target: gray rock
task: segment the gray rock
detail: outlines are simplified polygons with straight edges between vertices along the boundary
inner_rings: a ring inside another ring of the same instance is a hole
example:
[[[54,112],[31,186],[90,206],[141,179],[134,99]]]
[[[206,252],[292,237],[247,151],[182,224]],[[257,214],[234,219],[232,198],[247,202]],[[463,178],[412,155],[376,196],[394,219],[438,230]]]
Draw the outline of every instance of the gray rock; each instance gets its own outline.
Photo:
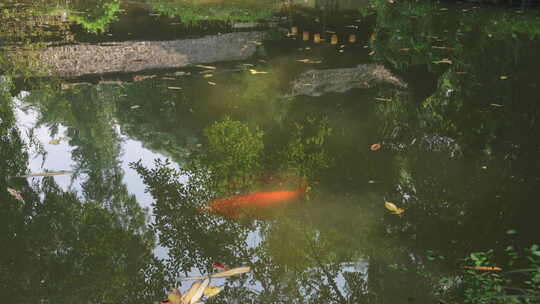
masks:
[[[292,95],[320,96],[327,93],[343,93],[353,89],[364,89],[382,85],[390,85],[399,89],[406,89],[407,85],[383,66],[376,64],[364,64],[354,68],[310,70],[299,75],[293,82]]]
[[[257,51],[257,45],[264,39],[264,32],[237,32],[194,39],[163,41],[130,41],[107,44],[89,44],[69,45],[45,48],[37,54],[42,70],[48,74],[63,77],[76,77],[86,75],[111,73],[134,72],[153,69],[161,69],[180,68],[192,65],[224,61],[244,60],[249,58]]]

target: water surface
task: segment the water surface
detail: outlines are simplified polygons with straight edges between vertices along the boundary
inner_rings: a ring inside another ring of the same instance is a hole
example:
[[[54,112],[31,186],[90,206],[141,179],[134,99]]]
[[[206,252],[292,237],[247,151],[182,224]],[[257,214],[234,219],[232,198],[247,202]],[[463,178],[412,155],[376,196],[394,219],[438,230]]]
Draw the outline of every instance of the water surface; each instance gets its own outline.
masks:
[[[155,303],[165,298],[172,287],[185,291],[191,283],[178,280],[186,275],[211,273],[213,263],[252,267],[252,273],[211,282],[224,290],[208,303],[462,303],[468,287],[463,268],[472,252],[494,250],[490,266],[510,267],[505,249],[509,246],[522,250],[538,242],[539,139],[538,56],[540,21],[537,11],[466,5],[376,1],[293,1],[286,4],[276,1],[102,1],[32,2],[2,2],[0,45],[2,100],[0,110],[0,186],[3,250],[0,257],[2,299],[24,303],[46,302]],[[283,191],[295,192],[294,198],[265,208],[235,208],[233,217],[202,211],[213,201],[236,195]],[[68,169],[74,173],[49,177],[18,178],[25,174]],[[385,201],[405,211],[393,215]],[[7,188],[17,190],[23,199],[11,196]]]

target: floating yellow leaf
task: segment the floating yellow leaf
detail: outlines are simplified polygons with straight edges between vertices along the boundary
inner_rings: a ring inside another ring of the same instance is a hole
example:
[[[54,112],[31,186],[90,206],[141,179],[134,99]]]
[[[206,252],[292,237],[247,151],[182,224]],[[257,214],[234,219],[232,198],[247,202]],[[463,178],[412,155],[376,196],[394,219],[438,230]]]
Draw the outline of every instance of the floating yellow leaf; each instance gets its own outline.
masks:
[[[220,278],[227,277],[240,274],[246,273],[251,271],[251,268],[247,266],[243,266],[245,267],[240,267],[236,268],[226,271],[220,272],[210,275],[210,278]]]
[[[49,140],[49,144],[54,145],[59,145],[61,143],[61,139],[60,138],[58,139],[54,139],[50,141]]]
[[[433,63],[438,64],[444,63],[447,64],[452,64],[452,61],[447,58],[445,58],[439,61],[433,61]]]
[[[403,214],[403,213],[405,210],[401,208],[398,208],[395,204],[386,201],[384,204],[386,208],[394,214],[399,215]]]
[[[218,85],[214,82],[208,81],[208,84],[213,86]]]
[[[320,60],[314,61],[316,60],[306,59],[302,59],[298,60],[295,61],[299,62],[306,63],[315,64],[319,64],[323,62]]]
[[[208,296],[208,298],[214,297],[216,295],[223,290],[222,289],[222,288],[215,286],[209,286],[204,290],[204,294]]]
[[[500,76],[501,81],[502,80],[505,80],[509,78],[506,76]]]
[[[167,298],[170,304],[181,304],[182,298],[182,296],[179,290],[175,288],[174,288],[168,296],[168,298]]]
[[[304,31],[303,34],[303,40],[305,41],[309,41],[310,33],[308,31]]]
[[[373,41],[377,39],[377,35],[374,31],[370,36],[370,40]]]
[[[180,90],[183,88],[177,87],[168,87],[168,89],[173,90]]]
[[[197,67],[205,69],[214,70],[217,68],[213,66],[201,65],[196,65],[196,67]]]
[[[485,266],[465,266],[462,268],[467,269],[483,271],[502,271],[502,268],[494,266],[495,267]]]
[[[320,43],[321,41],[321,35],[320,33],[316,33],[315,35],[314,33],[314,43]]]
[[[31,177],[38,177],[53,176],[58,175],[69,174],[73,173],[73,171],[63,170],[59,171],[56,171],[40,173],[34,173],[26,175],[21,176],[17,176],[22,178]]]
[[[251,271],[251,268],[247,266],[242,266],[244,267],[240,267],[229,270],[216,273],[213,274],[208,276],[200,276],[183,278],[182,280],[201,280],[207,278],[221,278],[246,273]]]
[[[348,39],[350,43],[355,43],[357,40],[357,38],[355,34],[350,34],[349,37],[349,39]]]
[[[370,56],[375,54],[375,51],[371,51],[368,55]]]
[[[443,46],[432,46],[433,49],[438,49],[451,51],[455,49],[454,48]]]
[[[410,48],[401,48],[400,51],[410,51]]]
[[[204,73],[203,78],[209,78],[213,77],[213,74],[205,74]]]
[[[392,101],[392,99],[386,98],[382,98],[378,97],[374,99],[378,101],[388,102]]]
[[[298,34],[298,27],[292,27],[291,29],[291,33],[295,35]]]
[[[134,77],[133,75],[133,80],[136,82],[142,81],[148,79],[154,78],[158,76],[156,75],[135,75]]]
[[[250,69],[249,71],[252,75],[261,74],[267,74],[268,72],[261,71],[257,71],[253,69]]]

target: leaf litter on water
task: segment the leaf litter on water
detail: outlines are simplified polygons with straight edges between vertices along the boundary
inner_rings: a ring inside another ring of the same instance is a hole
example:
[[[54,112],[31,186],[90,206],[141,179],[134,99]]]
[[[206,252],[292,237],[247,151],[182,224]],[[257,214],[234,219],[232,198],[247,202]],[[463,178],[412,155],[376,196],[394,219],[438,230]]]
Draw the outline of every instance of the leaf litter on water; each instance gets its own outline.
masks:
[[[376,144],[372,144],[370,147],[371,152],[372,151],[376,151],[380,149],[381,148],[381,144],[378,143],[374,143]]]
[[[298,62],[304,63],[315,64],[319,64],[323,62],[320,60],[303,59],[295,60]]]
[[[213,66],[203,65],[196,65],[196,67],[197,67],[210,70],[214,70],[217,68]]]
[[[251,271],[251,267],[243,266],[244,267],[239,267],[229,270],[219,272],[204,276],[184,278],[181,280],[196,280],[191,286],[187,292],[182,295],[178,289],[173,289],[166,300],[162,301],[161,304],[169,303],[174,304],[192,304],[199,303],[198,301],[206,294],[207,299],[212,298],[222,291],[223,288],[216,286],[209,286],[211,278],[221,278],[246,273]],[[220,267],[213,267],[222,269],[229,266],[214,261],[213,266],[217,265]]]
[[[434,64],[440,64],[444,63],[447,64],[452,64],[452,61],[447,58],[444,58],[444,59],[437,61],[433,61]]]
[[[201,280],[207,278],[222,278],[240,274],[246,273],[251,271],[251,268],[248,266],[242,266],[244,267],[240,267],[225,271],[219,272],[206,276],[187,277],[182,279],[183,280]]]
[[[222,291],[222,289],[221,287],[213,286],[209,286],[204,290],[204,294],[209,298],[211,298],[215,296]]]
[[[182,300],[182,295],[180,291],[178,289],[174,288],[168,296],[168,302],[171,304],[181,304]]]
[[[502,271],[502,268],[495,266],[463,266],[464,269],[476,270],[483,271]]]
[[[190,303],[196,292],[197,292],[203,281],[204,280],[199,280],[195,281],[187,292],[182,296],[181,301],[182,304],[189,303]]]
[[[259,71],[258,71],[254,69],[250,69],[249,71],[252,75],[261,74],[266,74],[269,72]]]
[[[396,205],[390,202],[386,201],[385,200],[384,204],[387,209],[393,213],[391,214],[401,215],[403,214],[405,210],[396,206]]]
[[[199,299],[203,296],[204,292],[209,284],[210,280],[208,277],[207,279],[203,280],[203,281],[199,287],[195,292],[192,298],[190,299],[189,304],[193,304],[198,302]],[[187,304],[187,298],[184,302]]]

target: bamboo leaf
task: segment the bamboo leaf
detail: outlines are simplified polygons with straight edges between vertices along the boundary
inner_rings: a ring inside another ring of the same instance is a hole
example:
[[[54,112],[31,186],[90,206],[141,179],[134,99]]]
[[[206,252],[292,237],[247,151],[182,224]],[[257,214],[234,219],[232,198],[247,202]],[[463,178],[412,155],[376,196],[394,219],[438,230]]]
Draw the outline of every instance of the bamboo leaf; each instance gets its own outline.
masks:
[[[192,301],[191,300],[195,294],[197,292],[203,281],[204,280],[198,280],[194,282],[190,288],[184,295],[182,298],[182,303],[184,304],[188,304]]]
[[[208,296],[208,298],[211,298],[215,296],[222,291],[222,288],[215,286],[209,286],[204,290],[204,294]]]
[[[266,74],[269,72],[259,71],[258,71],[254,69],[250,69],[249,71],[252,75],[261,74]]]
[[[229,270],[216,273],[213,274],[208,276],[202,276],[188,277],[181,279],[184,280],[202,280],[208,278],[221,278],[246,273],[251,271],[251,268],[247,266],[242,266],[244,267],[240,267]]]
[[[487,266],[465,266],[462,268],[467,269],[473,270],[486,271],[502,271],[502,268],[494,266],[495,267]]]
[[[204,293],[204,292],[209,284],[210,280],[211,279],[207,278],[201,283],[199,287],[195,292],[189,303],[192,304],[197,303]]]
[[[181,292],[178,289],[174,288],[170,294],[168,296],[168,300],[170,304],[181,304],[182,298]]]
[[[196,67],[197,67],[210,70],[214,70],[217,68],[213,66],[201,65],[196,65]]]

